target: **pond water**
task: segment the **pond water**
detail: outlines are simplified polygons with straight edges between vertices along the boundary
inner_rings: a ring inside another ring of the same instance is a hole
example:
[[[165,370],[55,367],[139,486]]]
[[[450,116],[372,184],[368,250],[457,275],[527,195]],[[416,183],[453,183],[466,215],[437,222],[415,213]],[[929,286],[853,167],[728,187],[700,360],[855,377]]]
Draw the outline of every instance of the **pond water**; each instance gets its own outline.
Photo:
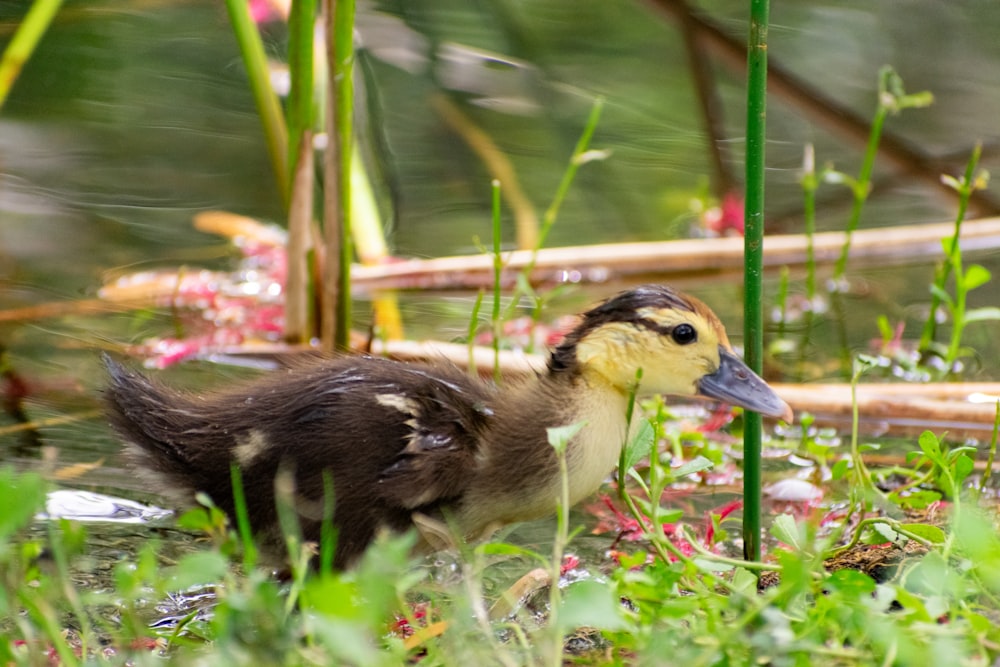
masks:
[[[610,154],[582,168],[549,240],[549,246],[687,237],[696,219],[692,202],[722,195],[718,183],[741,179],[743,71],[709,35],[743,39],[745,2],[709,0],[699,3],[699,62],[708,63],[712,92],[721,105],[718,140],[722,167],[714,167],[683,38],[668,2],[441,0],[435,3],[365,2],[359,8],[366,111],[362,128],[394,254],[413,258],[468,253],[490,235],[489,172],[428,101],[445,94],[511,158],[528,198],[539,212],[549,204],[596,95],[607,104],[591,145]],[[18,82],[0,118],[0,312],[92,298],[108,273],[162,266],[232,266],[233,254],[221,241],[192,230],[190,220],[199,210],[220,209],[278,222],[283,216],[259,125],[224,9],[219,2],[69,1]],[[934,183],[939,172],[960,174],[975,142],[984,142],[983,168],[998,166],[1000,95],[994,76],[1000,65],[1000,3],[973,0],[873,3],[854,0],[782,4],[773,9],[769,51],[772,63],[803,87],[773,89],[768,121],[768,231],[802,231],[800,177],[804,145],[815,144],[818,163],[856,174],[866,136],[837,122],[852,114],[868,120],[874,112],[878,69],[894,65],[909,91],[930,90],[936,103],[889,118],[885,127],[902,153],[878,163],[873,194],[861,222],[866,227],[947,221],[953,219],[956,202]],[[0,340],[8,364],[25,382],[27,417],[47,425],[31,431],[12,431],[16,419],[0,415],[1,460],[22,469],[52,470],[87,463],[65,486],[159,503],[122,464],[119,447],[96,412],[101,379],[96,352],[170,329],[166,313],[93,312],[64,316],[9,317],[0,322]],[[836,361],[842,347],[862,351],[879,335],[877,317],[907,322],[906,337],[915,337],[926,311],[936,256],[901,264],[853,271],[842,323],[828,316],[818,323],[809,349],[817,377],[841,377]],[[452,338],[465,331],[474,294],[406,294],[401,305],[411,335]],[[995,322],[971,325],[964,342],[977,353],[965,379],[1000,379],[1000,343]],[[683,284],[716,308],[738,343],[740,326],[739,284]],[[828,184],[819,190],[819,228],[842,229],[851,203],[846,189]],[[571,289],[552,303],[551,320],[619,287],[606,285]],[[245,371],[206,366],[169,371],[172,376],[195,374],[205,384],[224,384]],[[0,27],[8,39],[24,10],[23,2],[1,2]],[[976,200],[974,213],[996,214],[1000,204],[995,186]],[[974,293],[969,306],[999,306],[994,283]],[[274,54],[284,48],[282,27],[266,25],[267,44]],[[974,258],[1000,275],[1000,251],[993,249]],[[776,302],[777,275],[770,275],[766,299]],[[794,275],[790,291],[802,294],[801,276]],[[356,307],[363,325],[369,307],[363,300]],[[505,241],[515,241],[505,212]]]

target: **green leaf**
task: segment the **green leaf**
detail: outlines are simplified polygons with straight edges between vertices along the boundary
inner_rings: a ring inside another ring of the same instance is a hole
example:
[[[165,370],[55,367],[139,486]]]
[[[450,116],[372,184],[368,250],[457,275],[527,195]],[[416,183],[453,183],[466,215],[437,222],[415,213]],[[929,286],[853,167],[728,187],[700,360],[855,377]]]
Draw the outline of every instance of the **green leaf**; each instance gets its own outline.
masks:
[[[928,91],[921,91],[923,92],[908,94],[898,99],[898,109],[915,108],[922,108],[930,106],[934,101],[934,97],[932,93]]]
[[[474,548],[477,555],[490,556],[519,557],[523,557],[533,559],[544,565],[548,563],[548,557],[540,553],[521,546],[498,541],[484,542]]]
[[[733,571],[731,583],[736,590],[746,594],[756,595],[758,580],[757,576],[752,572],[742,567],[738,567]]]
[[[851,597],[856,599],[860,599],[871,596],[875,591],[876,585],[875,581],[868,575],[853,569],[845,568],[832,573],[826,581],[826,583],[830,588],[839,592],[847,594]]]
[[[38,475],[33,473],[19,474],[9,467],[4,467],[0,472],[0,540],[3,540],[29,523],[35,514],[45,506],[45,481]]]
[[[615,631],[628,629],[629,625],[624,617],[619,597],[613,585],[599,582],[593,579],[576,582],[568,587],[558,617],[560,627],[564,629],[583,627],[594,627],[602,630]]]
[[[954,300],[948,292],[938,285],[935,284],[930,286],[930,290],[933,295],[938,297],[939,300],[950,308],[954,308]]]
[[[823,181],[828,184],[842,184],[852,189],[857,188],[857,180],[846,173],[830,169],[823,172]]]
[[[586,421],[581,421],[576,423],[564,426],[554,427],[550,427],[546,429],[549,444],[560,454],[564,452],[569,442],[585,425]]]
[[[791,547],[797,551],[802,551],[802,546],[800,532],[793,516],[787,513],[776,516],[770,528],[770,533],[781,542]]]
[[[838,481],[844,478],[849,469],[849,462],[847,458],[842,458],[833,465],[831,469],[831,476],[833,481]]]
[[[917,509],[922,509],[928,507],[933,503],[941,500],[942,494],[936,491],[930,490],[915,490],[901,496],[895,494],[891,494],[890,498],[902,507]]]
[[[905,537],[893,529],[887,523],[877,522],[872,525],[873,531],[882,538],[882,541],[889,542],[895,544],[901,544],[907,541]],[[878,543],[878,539],[874,542]]]
[[[624,552],[619,552],[617,559],[619,567],[622,571],[627,572],[634,568],[638,568],[646,564],[649,555],[647,551],[641,549],[632,554]]]
[[[973,459],[963,453],[954,460],[954,473],[956,486],[960,487],[962,483],[974,469],[975,465]],[[957,488],[954,490],[956,494],[961,490]]]
[[[320,645],[325,646],[332,656],[327,664],[342,664],[371,665],[386,664],[386,660],[372,634],[369,626],[355,618],[333,618],[320,615],[312,615],[309,619],[310,636],[315,637]]]
[[[208,585],[217,584],[226,574],[228,567],[227,559],[220,553],[216,551],[202,551],[185,555],[175,567],[171,569],[169,588],[173,590],[182,591],[198,585]]]
[[[891,341],[895,335],[894,329],[885,315],[879,315],[877,319],[877,326],[883,341],[886,342]]]
[[[727,572],[733,569],[734,566],[730,564],[704,558],[695,557],[693,560],[694,565],[699,571],[712,573]]]
[[[962,189],[962,184],[958,179],[951,175],[947,174],[942,174],[940,178],[941,182],[948,187],[960,193]]]
[[[964,317],[964,321],[967,323],[978,321],[987,321],[1000,320],[1000,308],[994,307],[985,307],[975,309],[967,310]]]
[[[928,612],[921,597],[910,592],[901,586],[894,588],[896,595],[896,602],[910,615],[916,620],[926,623],[934,623],[934,619]]]
[[[658,510],[656,517],[659,523],[675,523],[681,520],[684,514],[683,510],[679,509],[666,509],[661,506]]]
[[[634,435],[628,443],[626,447],[625,457],[624,461],[626,469],[631,468],[637,463],[649,455],[653,445],[655,432],[654,428],[650,420],[643,417]]]
[[[936,435],[928,430],[926,430],[919,435],[918,443],[921,449],[932,462],[942,467],[946,467],[946,463],[942,455],[939,441]]]
[[[679,466],[671,471],[675,478],[680,478],[687,475],[711,469],[714,464],[704,456],[698,455],[693,459]]]
[[[972,264],[966,268],[962,281],[965,289],[970,291],[985,284],[991,280],[991,274],[989,270],[982,266],[977,264]]]
[[[900,528],[904,529],[910,533],[924,539],[936,544],[944,543],[946,536],[943,530],[936,526],[918,523],[901,524]]]

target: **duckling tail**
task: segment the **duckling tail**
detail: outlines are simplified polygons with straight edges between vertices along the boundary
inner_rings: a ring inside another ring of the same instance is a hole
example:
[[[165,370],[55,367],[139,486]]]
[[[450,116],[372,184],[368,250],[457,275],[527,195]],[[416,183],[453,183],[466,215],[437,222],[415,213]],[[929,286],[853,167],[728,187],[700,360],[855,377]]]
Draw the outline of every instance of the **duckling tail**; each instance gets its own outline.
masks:
[[[177,441],[177,435],[192,425],[183,422],[197,420],[194,412],[185,410],[179,403],[183,397],[152,382],[144,376],[127,368],[104,354],[103,361],[107,370],[108,382],[104,395],[106,414],[114,430],[128,445],[128,453],[140,469],[151,471],[158,476],[187,490],[198,484],[199,466],[184,443]]]

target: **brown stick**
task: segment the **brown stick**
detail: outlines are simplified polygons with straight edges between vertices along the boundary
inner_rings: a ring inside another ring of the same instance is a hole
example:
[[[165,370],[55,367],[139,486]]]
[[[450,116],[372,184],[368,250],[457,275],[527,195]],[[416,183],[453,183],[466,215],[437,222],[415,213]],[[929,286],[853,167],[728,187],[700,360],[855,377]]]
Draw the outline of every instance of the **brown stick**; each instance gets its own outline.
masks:
[[[538,254],[531,281],[545,283],[578,282],[605,282],[614,278],[651,277],[658,280],[672,280],[741,271],[743,266],[744,241],[741,236],[642,243],[610,244],[542,249]],[[410,260],[378,266],[354,266],[351,279],[357,289],[364,292],[388,288],[411,289],[470,289],[492,285],[492,258],[487,255],[442,257],[426,260]],[[853,263],[905,263],[941,254],[940,239],[953,234],[954,224],[949,222],[862,230],[854,233],[850,258]],[[774,235],[765,237],[764,268],[805,267],[807,239],[804,235]],[[1000,217],[964,222],[962,247],[965,252],[1000,247]],[[828,232],[814,235],[815,259],[819,264],[836,261],[845,240],[845,233]],[[517,272],[531,261],[531,252],[515,251],[505,256],[507,279],[512,282]]]
[[[315,182],[314,155],[312,144],[313,135],[311,129],[304,129],[300,140],[292,183],[291,201],[288,217],[288,240],[286,246],[287,264],[287,275],[285,289],[285,339],[293,344],[309,339],[308,261],[307,256],[310,238],[310,228],[313,218],[313,194]]]

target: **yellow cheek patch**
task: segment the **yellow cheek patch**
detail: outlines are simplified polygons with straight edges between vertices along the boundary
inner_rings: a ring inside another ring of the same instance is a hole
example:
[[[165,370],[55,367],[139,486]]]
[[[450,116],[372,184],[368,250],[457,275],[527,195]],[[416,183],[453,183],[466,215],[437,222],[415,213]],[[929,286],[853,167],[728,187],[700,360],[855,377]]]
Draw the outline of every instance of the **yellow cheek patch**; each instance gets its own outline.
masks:
[[[616,322],[602,326],[587,334],[579,343],[576,350],[576,358],[586,374],[596,373],[615,386],[622,386],[622,378],[630,372],[626,369],[631,366],[632,380],[634,377],[635,361],[656,353],[649,343],[657,337],[631,324],[620,322]]]
[[[706,309],[704,313],[694,304],[693,310],[649,307],[637,310],[635,314],[639,321],[616,321],[598,327],[586,334],[577,344],[576,357],[584,376],[589,383],[608,385],[623,393],[628,392],[635,381],[636,370],[641,368],[643,372],[642,387],[643,392],[688,395],[697,393],[697,384],[702,377],[716,371],[719,365],[719,345],[729,346],[720,321]],[[696,329],[697,339],[687,344],[679,344],[671,337],[670,330],[681,324],[688,324]]]

